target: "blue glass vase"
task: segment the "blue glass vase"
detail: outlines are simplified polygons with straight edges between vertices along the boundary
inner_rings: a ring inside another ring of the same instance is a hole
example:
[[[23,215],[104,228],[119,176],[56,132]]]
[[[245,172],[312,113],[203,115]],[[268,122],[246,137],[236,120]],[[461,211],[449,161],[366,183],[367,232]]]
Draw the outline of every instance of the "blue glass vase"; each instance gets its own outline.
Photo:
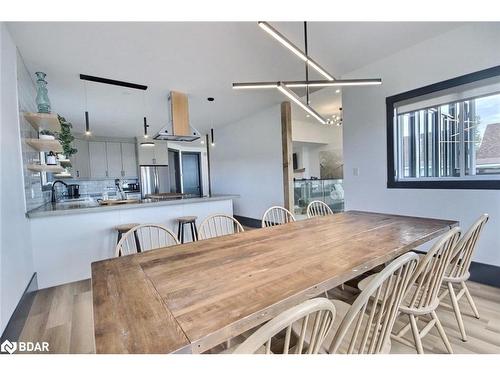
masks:
[[[42,72],[36,72],[35,74],[37,78],[36,85],[37,83],[37,89],[36,102],[38,109],[38,113],[51,113],[51,104],[48,96],[47,83],[45,80],[46,74]]]

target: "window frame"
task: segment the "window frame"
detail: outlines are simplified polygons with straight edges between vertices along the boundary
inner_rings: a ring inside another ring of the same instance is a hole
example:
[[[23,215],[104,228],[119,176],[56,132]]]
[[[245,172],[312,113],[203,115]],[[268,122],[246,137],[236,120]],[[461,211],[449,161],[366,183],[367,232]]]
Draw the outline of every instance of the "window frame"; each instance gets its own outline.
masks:
[[[386,97],[386,120],[387,126],[386,130],[387,144],[387,188],[434,189],[477,189],[500,190],[500,174],[497,178],[487,177],[479,178],[475,177],[472,179],[452,177],[435,177],[429,178],[421,177],[413,179],[409,178],[402,180],[396,180],[397,161],[395,157],[394,132],[394,104],[406,100],[437,92],[470,83],[494,77],[500,76],[500,65],[436,83],[391,96]]]

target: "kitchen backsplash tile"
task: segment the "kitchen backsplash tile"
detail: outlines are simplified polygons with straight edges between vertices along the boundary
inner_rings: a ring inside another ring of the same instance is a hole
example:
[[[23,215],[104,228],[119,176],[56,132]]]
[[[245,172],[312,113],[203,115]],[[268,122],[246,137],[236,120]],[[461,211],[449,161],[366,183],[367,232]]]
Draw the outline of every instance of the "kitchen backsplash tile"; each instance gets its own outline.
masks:
[[[79,184],[79,192],[81,196],[92,196],[101,195],[107,190],[109,194],[114,194],[116,190],[114,180],[83,180],[63,179],[66,184]],[[65,187],[60,184],[56,184],[56,190],[58,194],[65,194]],[[137,183],[138,179],[123,179],[121,183]]]

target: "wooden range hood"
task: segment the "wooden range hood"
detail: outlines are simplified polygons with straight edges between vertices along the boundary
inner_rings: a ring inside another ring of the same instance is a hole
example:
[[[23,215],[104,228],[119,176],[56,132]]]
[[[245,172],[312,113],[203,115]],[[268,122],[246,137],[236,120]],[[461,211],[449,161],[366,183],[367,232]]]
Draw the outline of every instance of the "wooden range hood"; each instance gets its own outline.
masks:
[[[200,138],[200,134],[190,126],[189,119],[189,107],[187,94],[175,91],[171,91],[168,99],[169,103],[170,123],[166,127],[162,128],[154,138],[155,139],[159,140],[182,141],[191,142]]]

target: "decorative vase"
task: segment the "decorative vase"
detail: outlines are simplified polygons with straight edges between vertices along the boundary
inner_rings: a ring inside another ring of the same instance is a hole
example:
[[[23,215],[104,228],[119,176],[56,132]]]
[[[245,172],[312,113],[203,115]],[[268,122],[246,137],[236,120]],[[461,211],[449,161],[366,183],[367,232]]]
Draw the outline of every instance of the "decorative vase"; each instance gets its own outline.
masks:
[[[37,89],[36,102],[38,109],[38,113],[51,113],[51,104],[48,95],[48,91],[46,86],[48,81],[45,81],[46,74],[42,72],[36,72],[35,74],[37,78],[36,85],[37,83]]]

